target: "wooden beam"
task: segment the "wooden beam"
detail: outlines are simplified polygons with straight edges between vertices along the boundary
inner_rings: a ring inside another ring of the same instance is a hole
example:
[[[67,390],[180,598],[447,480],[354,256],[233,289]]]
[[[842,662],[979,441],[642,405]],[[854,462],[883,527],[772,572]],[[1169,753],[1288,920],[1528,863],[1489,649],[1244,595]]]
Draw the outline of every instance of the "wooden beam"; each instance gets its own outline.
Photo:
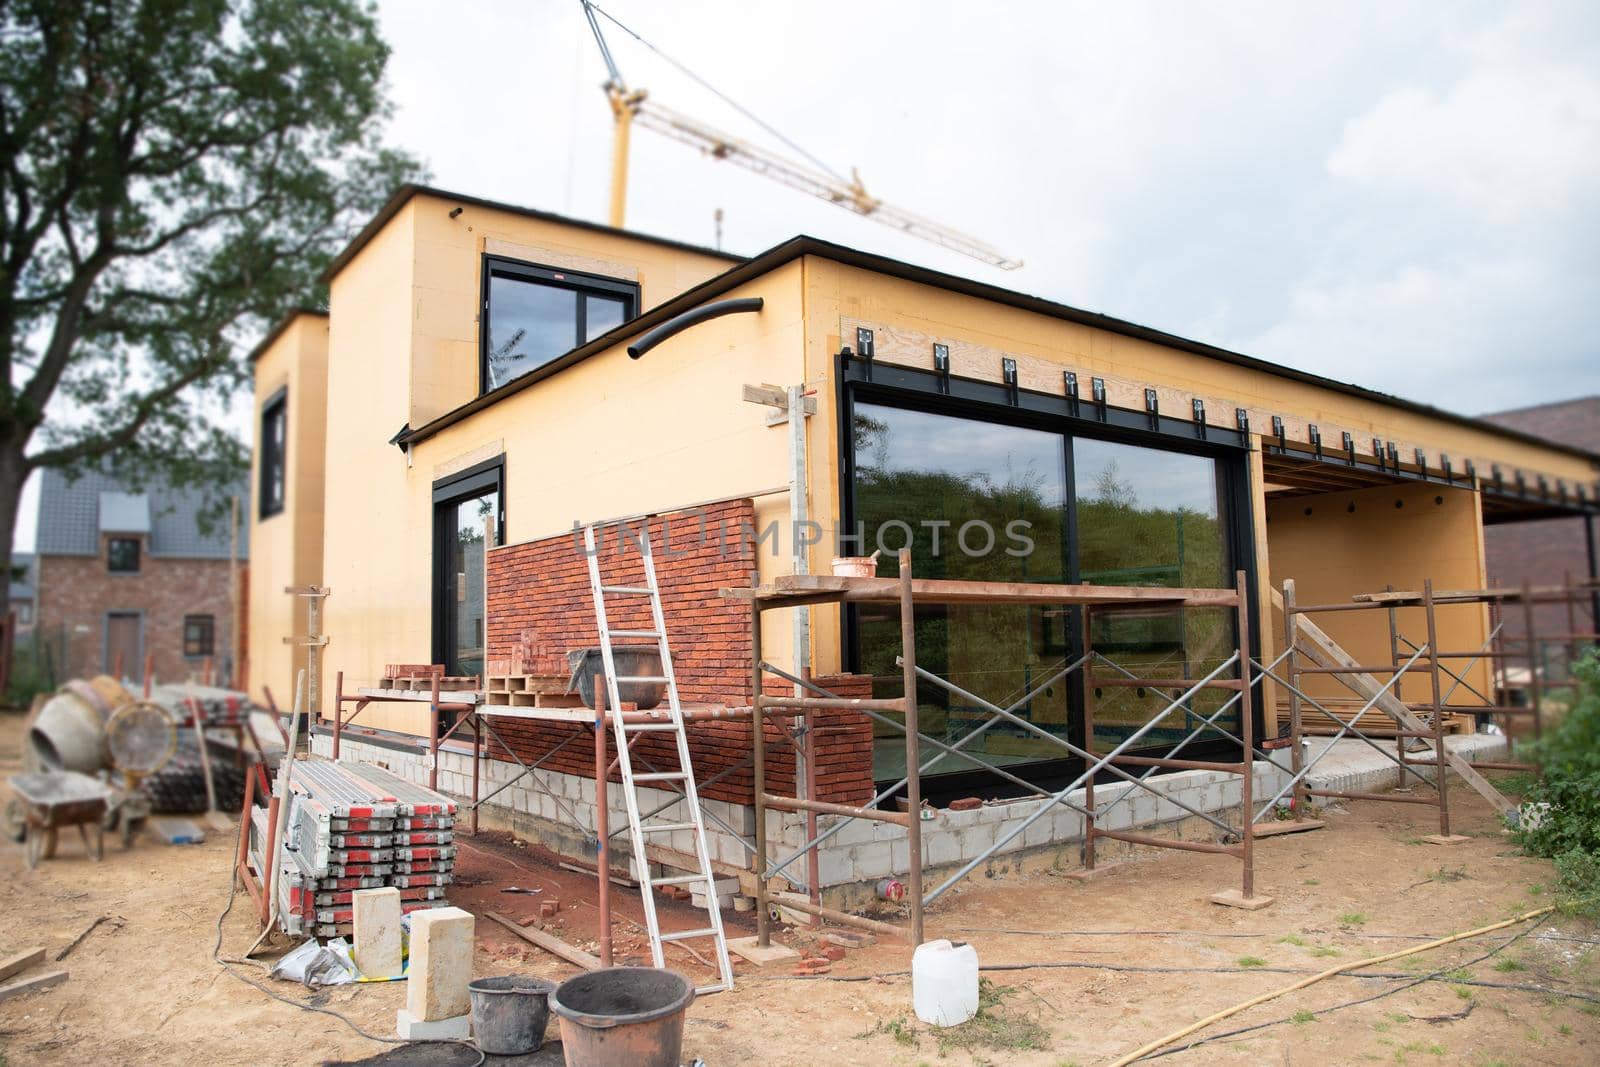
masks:
[[[912,583],[913,600],[926,604],[994,603],[1089,604],[1106,607],[1131,606],[1233,606],[1238,598],[1234,589],[1182,588],[916,579]],[[897,603],[899,599],[899,580],[887,578],[849,578],[832,575],[789,575],[777,577],[769,586],[723,589],[723,597],[767,600],[769,608],[789,606],[790,599],[826,595],[845,602]]]
[[[1371,675],[1360,671],[1359,666],[1329,635],[1302,613],[1296,616],[1296,628],[1303,642],[1298,648],[1312,661],[1323,667],[1345,666],[1351,668],[1351,674],[1335,675],[1345,685],[1386,713],[1407,730],[1428,731],[1427,724]],[[1466,783],[1487,800],[1502,814],[1512,811],[1515,807],[1465,759],[1446,750],[1445,760]],[[1282,596],[1275,588],[1272,592],[1274,607],[1280,611],[1284,608]]]
[[[63,970],[44,973],[0,986],[0,1002],[31,992],[42,991],[63,983],[68,978],[68,972]]]
[[[6,979],[44,960],[46,951],[42,948],[25,951],[0,960],[0,980]]]
[[[521,926],[505,916],[495,913],[487,913],[488,918],[509,930],[517,936],[565,960],[588,970],[598,970],[602,965],[598,958],[583,951],[563,940],[536,928]]]

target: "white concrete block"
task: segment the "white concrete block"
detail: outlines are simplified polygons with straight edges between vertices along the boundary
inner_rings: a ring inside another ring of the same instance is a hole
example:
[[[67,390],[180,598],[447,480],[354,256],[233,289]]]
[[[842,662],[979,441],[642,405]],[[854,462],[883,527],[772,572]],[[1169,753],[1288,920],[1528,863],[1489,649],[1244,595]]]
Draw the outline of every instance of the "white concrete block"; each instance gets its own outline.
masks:
[[[470,1014],[464,1014],[447,1019],[424,1021],[415,1018],[407,1008],[398,1009],[396,1032],[399,1037],[406,1040],[423,1041],[468,1040],[471,1034],[470,1025]]]
[[[470,1009],[468,986],[471,979],[474,941],[474,916],[460,908],[448,906],[414,912],[411,919],[410,960],[406,1009],[414,1021],[433,1022],[466,1015]]]
[[[354,937],[353,958],[364,976],[386,978],[399,976],[403,969],[401,937],[402,906],[398,887],[385,887],[354,890],[352,897]]]

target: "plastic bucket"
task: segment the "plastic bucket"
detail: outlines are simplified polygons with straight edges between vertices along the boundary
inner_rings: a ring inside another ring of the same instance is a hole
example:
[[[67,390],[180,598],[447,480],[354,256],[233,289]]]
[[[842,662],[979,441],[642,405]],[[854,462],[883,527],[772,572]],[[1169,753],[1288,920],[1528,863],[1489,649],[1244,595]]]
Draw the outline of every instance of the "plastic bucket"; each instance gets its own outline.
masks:
[[[556,988],[553,982],[534,977],[506,976],[478,979],[469,983],[473,1035],[478,1048],[483,1052],[496,1055],[520,1055],[536,1052],[542,1047],[549,1016],[548,996]]]
[[[621,1063],[634,1067],[679,1067],[685,1014],[695,995],[693,983],[683,975],[670,970],[639,967],[612,967],[582,974],[562,983],[550,996],[550,1008],[559,1018],[566,1067],[607,1067]]]
[[[832,559],[832,572],[835,576],[844,577],[870,578],[876,576],[877,562],[876,557],[836,557]]]

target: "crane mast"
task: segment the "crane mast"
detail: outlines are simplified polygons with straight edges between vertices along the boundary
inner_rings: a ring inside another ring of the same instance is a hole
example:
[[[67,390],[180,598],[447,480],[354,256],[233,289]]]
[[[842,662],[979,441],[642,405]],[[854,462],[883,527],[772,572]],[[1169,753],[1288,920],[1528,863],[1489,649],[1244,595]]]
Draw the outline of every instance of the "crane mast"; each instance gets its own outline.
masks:
[[[870,196],[853,168],[848,183],[817,169],[721,131],[709,125],[650,101],[645,90],[628,90],[606,42],[590,0],[580,0],[609,75],[604,87],[614,118],[610,224],[620,229],[624,224],[631,130],[635,123],[696,149],[715,159],[724,160],[899,231],[1008,271],[1024,265],[978,238]]]

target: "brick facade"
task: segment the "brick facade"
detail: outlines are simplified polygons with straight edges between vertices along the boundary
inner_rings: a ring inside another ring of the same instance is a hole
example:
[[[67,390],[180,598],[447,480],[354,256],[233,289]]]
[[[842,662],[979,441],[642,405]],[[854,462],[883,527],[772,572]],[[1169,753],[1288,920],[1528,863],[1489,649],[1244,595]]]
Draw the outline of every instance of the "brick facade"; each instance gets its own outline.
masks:
[[[741,500],[649,520],[649,532],[681,697],[684,701],[746,706],[750,698],[750,608],[717,595],[722,587],[747,586],[756,570],[753,503]],[[566,651],[598,645],[586,560],[579,541],[569,534],[494,550],[488,562],[488,658],[492,661],[522,657],[529,672],[564,673]],[[856,713],[840,712],[815,717],[818,728],[818,798],[858,804],[871,796],[872,731],[870,721]],[[691,727],[691,754],[698,782],[704,783],[750,755],[749,723],[711,722]],[[524,760],[538,759],[572,734],[572,727],[504,721],[495,728]],[[599,553],[606,584],[643,585],[643,563],[636,547],[611,529]],[[776,725],[768,724],[768,791],[793,794],[795,762]],[[613,629],[652,629],[646,597],[614,597],[607,602]],[[752,801],[752,777],[747,766],[701,789],[703,796],[740,803]],[[593,778],[592,747],[573,743],[545,764],[553,769]],[[644,771],[642,759],[668,770],[677,765],[670,743],[647,734],[636,744],[635,770]],[[819,680],[819,684],[851,697],[870,697],[870,679],[854,676]],[[630,536],[639,537],[639,523],[632,524]]]
[[[47,644],[58,681],[110,671],[105,648],[107,615],[116,612],[140,613],[142,617],[143,649],[153,657],[153,671],[159,680],[178,680],[201,674],[202,658],[186,659],[183,654],[183,628],[186,615],[211,615],[214,621],[213,660],[219,675],[231,649],[229,630],[231,614],[227,560],[170,558],[150,555],[147,537],[142,540],[138,574],[109,573],[102,535],[100,556],[40,555],[39,565],[38,639]],[[124,663],[125,676],[136,678],[142,673],[142,663]]]

